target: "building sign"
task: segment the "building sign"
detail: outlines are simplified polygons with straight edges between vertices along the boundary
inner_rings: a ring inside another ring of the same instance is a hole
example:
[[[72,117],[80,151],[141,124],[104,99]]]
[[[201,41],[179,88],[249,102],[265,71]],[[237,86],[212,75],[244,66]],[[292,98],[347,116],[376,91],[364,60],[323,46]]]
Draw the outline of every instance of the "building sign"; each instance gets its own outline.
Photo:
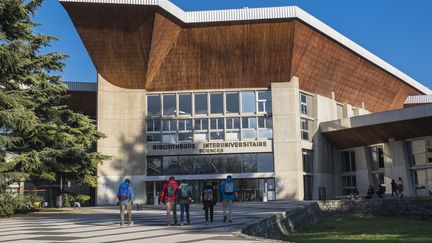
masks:
[[[194,143],[162,144],[147,144],[147,155],[168,155],[191,154],[207,154],[230,153],[243,153],[266,152],[272,152],[272,140],[265,140],[263,141],[243,141],[221,142],[212,142]]]

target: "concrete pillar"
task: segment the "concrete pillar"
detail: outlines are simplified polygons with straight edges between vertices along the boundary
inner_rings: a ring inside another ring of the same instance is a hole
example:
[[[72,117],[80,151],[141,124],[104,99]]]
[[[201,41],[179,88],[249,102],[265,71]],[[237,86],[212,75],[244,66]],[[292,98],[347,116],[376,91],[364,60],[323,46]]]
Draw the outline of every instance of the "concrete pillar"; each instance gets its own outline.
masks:
[[[303,180],[302,163],[300,125],[299,91],[299,81],[297,77],[293,77],[290,82],[282,83],[271,83],[272,100],[273,132],[274,158],[276,177],[276,197],[278,200],[287,199],[292,199],[303,200]]]
[[[145,132],[146,102],[146,94],[145,90],[139,89],[128,89],[119,87],[112,84],[100,75],[98,75],[97,110],[97,118],[98,130],[106,135],[106,138],[100,140],[97,145],[97,151],[104,154],[112,156],[112,159],[102,164],[98,169],[97,205],[102,205],[115,204],[117,190],[120,182],[126,178],[130,178],[134,187],[136,196],[135,203],[143,203],[146,201],[145,184],[143,180],[146,170]]]

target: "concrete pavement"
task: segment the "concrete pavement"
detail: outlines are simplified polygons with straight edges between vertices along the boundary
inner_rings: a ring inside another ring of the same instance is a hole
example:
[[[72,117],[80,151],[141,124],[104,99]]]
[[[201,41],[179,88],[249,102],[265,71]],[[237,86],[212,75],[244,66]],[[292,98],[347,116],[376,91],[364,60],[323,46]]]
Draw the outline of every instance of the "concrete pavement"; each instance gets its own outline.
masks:
[[[112,207],[106,208],[102,207],[86,209],[82,208],[76,211],[69,210],[64,213],[41,213],[7,219],[0,220],[0,243],[7,242],[102,242],[155,242],[159,241],[164,243],[173,242],[224,242],[228,241],[235,242],[256,242],[256,241],[236,236],[231,233],[246,224],[263,217],[303,206],[307,202],[285,201],[263,203],[234,203],[233,223],[223,223],[221,203],[215,206],[215,222],[206,225],[201,204],[191,205],[191,225],[179,226],[166,226],[165,210],[163,206],[146,206],[140,211],[133,211],[133,217],[134,225],[121,228],[119,222],[118,208]],[[180,213],[178,209],[178,219]]]

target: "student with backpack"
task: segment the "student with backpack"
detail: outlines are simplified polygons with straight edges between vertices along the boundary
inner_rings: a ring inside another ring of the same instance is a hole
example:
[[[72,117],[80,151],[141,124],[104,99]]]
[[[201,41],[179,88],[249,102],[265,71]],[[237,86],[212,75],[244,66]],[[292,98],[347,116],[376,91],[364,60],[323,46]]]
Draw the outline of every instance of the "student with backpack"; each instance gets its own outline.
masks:
[[[118,203],[120,206],[120,226],[122,227],[124,223],[124,211],[127,210],[128,218],[128,226],[133,225],[132,216],[132,202],[134,198],[134,192],[130,179],[126,179],[125,181],[121,183],[118,190],[117,197],[119,202]]]
[[[217,191],[212,181],[208,180],[204,185],[203,187],[202,196],[203,208],[205,211],[205,220],[207,225],[209,222],[209,210],[210,212],[210,222],[213,222],[213,210],[217,200]]]
[[[184,212],[186,211],[187,224],[190,224],[190,217],[189,208],[191,201],[192,195],[190,186],[187,184],[185,179],[183,179],[179,187],[177,197],[177,202],[179,203],[181,212],[180,215],[181,226],[185,225],[184,224]]]
[[[167,225],[169,226],[170,224],[170,214],[171,210],[173,210],[173,214],[174,222],[175,226],[177,224],[177,220],[176,201],[176,195],[178,188],[178,184],[173,176],[171,176],[167,182],[164,185],[162,190],[160,199],[160,203],[164,202],[166,206]]]
[[[232,206],[233,202],[236,197],[237,193],[237,189],[235,184],[232,180],[232,179],[231,175],[228,175],[226,180],[220,185],[220,189],[222,202],[223,212],[224,217],[223,221],[225,223],[228,218],[229,223],[233,222],[232,221]]]

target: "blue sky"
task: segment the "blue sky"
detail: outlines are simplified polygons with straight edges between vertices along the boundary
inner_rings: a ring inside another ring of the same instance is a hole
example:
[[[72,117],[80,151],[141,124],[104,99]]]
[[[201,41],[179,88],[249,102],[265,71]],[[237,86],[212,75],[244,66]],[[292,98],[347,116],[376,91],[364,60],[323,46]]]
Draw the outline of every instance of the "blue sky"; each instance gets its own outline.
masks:
[[[297,5],[320,20],[418,81],[427,87],[432,88],[432,1],[428,0],[328,0],[324,1],[310,0],[171,0],[185,11],[253,7],[284,6]],[[65,81],[96,81],[96,70],[66,12],[57,0],[45,0],[43,5],[36,14],[35,21],[41,24],[35,31],[60,37],[59,41],[52,43],[52,47],[47,51],[56,51],[71,56],[66,61],[66,67],[62,74]]]

